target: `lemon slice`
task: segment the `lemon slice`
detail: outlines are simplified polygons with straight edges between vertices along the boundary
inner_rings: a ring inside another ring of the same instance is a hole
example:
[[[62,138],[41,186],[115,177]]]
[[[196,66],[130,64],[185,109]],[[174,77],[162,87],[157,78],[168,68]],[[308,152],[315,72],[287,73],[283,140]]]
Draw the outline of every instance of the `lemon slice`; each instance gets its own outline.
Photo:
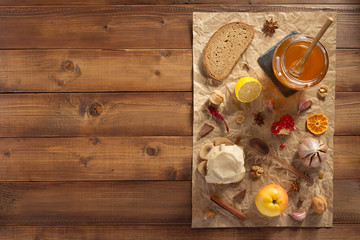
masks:
[[[243,77],[238,80],[238,81],[235,87],[235,94],[237,99],[241,102],[250,102],[256,99],[260,94],[262,87],[261,88],[261,83],[257,80],[253,78],[249,77]]]

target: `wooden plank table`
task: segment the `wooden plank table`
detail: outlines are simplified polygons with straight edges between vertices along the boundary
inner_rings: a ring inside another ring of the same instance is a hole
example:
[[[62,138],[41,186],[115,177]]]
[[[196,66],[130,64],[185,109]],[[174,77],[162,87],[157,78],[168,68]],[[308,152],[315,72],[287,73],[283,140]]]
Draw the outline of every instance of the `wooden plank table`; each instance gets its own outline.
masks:
[[[310,236],[317,239],[359,239],[360,231],[360,90],[360,5],[359,0],[305,0],[301,1],[285,0],[155,0],[90,0],[85,2],[78,0],[0,0],[0,118],[0,239],[237,239],[241,238],[262,239],[306,239]],[[255,228],[251,229],[191,229],[192,91],[192,11],[311,11],[315,10],[338,11],[337,36],[337,59],[334,179],[334,227],[330,229]]]

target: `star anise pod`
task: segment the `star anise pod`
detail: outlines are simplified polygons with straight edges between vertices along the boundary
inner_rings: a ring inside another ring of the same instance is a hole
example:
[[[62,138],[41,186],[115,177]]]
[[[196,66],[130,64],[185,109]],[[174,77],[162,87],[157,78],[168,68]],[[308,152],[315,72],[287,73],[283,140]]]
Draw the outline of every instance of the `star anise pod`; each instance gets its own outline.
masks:
[[[266,23],[265,21],[264,26],[262,30],[266,35],[271,36],[274,34],[276,29],[278,29],[277,21],[274,22],[273,19],[268,20],[270,21],[266,20]]]
[[[264,115],[260,112],[256,114],[254,114],[254,122],[258,125],[260,126],[264,124]]]
[[[298,192],[299,192],[299,191],[301,187],[298,181],[297,180],[295,181],[291,184],[291,190]]]

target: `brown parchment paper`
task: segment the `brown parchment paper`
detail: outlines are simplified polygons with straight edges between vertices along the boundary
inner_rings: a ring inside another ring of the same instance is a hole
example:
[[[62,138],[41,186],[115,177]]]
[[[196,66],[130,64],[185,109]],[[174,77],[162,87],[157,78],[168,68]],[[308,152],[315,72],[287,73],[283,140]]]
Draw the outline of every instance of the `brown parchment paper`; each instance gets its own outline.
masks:
[[[196,228],[215,227],[253,227],[278,226],[303,227],[331,227],[333,220],[333,146],[335,98],[336,34],[336,12],[300,12],[212,13],[197,13],[193,13],[193,63],[194,95],[192,198],[192,227]],[[293,30],[314,37],[330,15],[335,20],[320,41],[328,51],[330,61],[327,75],[320,85],[325,84],[330,88],[328,96],[324,99],[317,96],[317,86],[308,90],[300,92],[288,98],[283,97],[257,63],[257,58],[265,52]],[[214,32],[226,23],[239,21],[252,25],[255,30],[254,40],[242,56],[230,75],[223,82],[218,82],[209,77],[203,65],[203,52],[208,41]],[[218,136],[225,136],[234,141],[240,135],[242,139],[240,145],[244,146],[246,155],[245,163],[246,173],[245,177],[240,183],[223,186],[207,184],[196,169],[201,160],[198,155],[202,144],[208,141],[212,141]],[[272,218],[264,216],[258,212],[254,202],[256,193],[264,186],[271,183],[279,184],[289,191],[291,184],[297,177],[272,161],[270,157],[259,157],[248,150],[247,144],[250,137],[258,137],[263,139],[269,144],[271,152],[282,158],[302,171],[308,173],[315,181],[314,186],[309,186],[304,180],[300,180],[301,189],[299,193],[289,192],[289,200],[288,207],[282,215]],[[320,167],[311,169],[303,166],[297,152],[299,141],[306,137],[312,137],[319,138],[328,145],[328,158]],[[241,103],[234,97],[234,88],[237,80],[244,76],[250,76],[259,80],[263,87],[261,94],[256,100],[250,103]],[[220,89],[226,96],[225,100],[218,109],[223,113],[230,128],[230,133],[226,132],[224,124],[210,116],[207,111],[209,93],[215,89]],[[329,128],[325,133],[319,136],[315,136],[306,129],[306,119],[311,113],[322,112],[329,118]],[[294,117],[296,130],[288,136],[276,136],[271,133],[271,124],[285,114],[289,114]],[[245,213],[249,218],[245,221],[240,220],[217,205],[210,200],[211,194],[215,194],[226,202]],[[322,215],[316,215],[311,207],[311,201],[313,197],[320,194],[327,199],[328,207],[326,212]],[[272,37],[265,36],[261,30],[265,20],[272,18],[278,22],[279,28]],[[263,167],[266,173],[257,181],[252,180],[249,174],[252,165],[259,165]],[[299,114],[296,112],[299,99],[308,98],[314,102],[311,108]],[[203,138],[199,138],[199,131],[205,122],[215,126],[214,130]],[[302,223],[296,222],[290,217],[288,213],[307,211],[307,216]],[[265,118],[265,125],[259,126],[253,123],[253,114],[263,111]],[[265,104],[266,99],[274,101],[276,110],[272,112],[266,109]],[[246,195],[243,201],[234,200],[234,196],[246,188]],[[235,117],[238,113],[245,115],[245,121],[240,125],[235,122]],[[207,216],[206,211],[215,212],[214,216]],[[297,207],[298,199],[303,199],[302,205]],[[317,179],[320,172],[324,173],[323,179]],[[281,150],[279,146],[284,142],[285,148]]]

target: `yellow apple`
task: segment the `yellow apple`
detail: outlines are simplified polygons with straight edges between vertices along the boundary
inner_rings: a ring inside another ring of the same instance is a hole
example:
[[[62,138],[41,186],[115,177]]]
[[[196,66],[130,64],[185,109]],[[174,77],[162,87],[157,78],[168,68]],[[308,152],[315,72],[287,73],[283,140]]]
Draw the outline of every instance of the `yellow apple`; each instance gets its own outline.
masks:
[[[287,206],[288,202],[288,197],[287,193],[281,186],[274,184],[270,184],[265,186],[259,191],[258,192],[256,196],[255,201],[256,206],[260,213],[261,213],[266,216],[273,217],[278,216],[283,213]]]

